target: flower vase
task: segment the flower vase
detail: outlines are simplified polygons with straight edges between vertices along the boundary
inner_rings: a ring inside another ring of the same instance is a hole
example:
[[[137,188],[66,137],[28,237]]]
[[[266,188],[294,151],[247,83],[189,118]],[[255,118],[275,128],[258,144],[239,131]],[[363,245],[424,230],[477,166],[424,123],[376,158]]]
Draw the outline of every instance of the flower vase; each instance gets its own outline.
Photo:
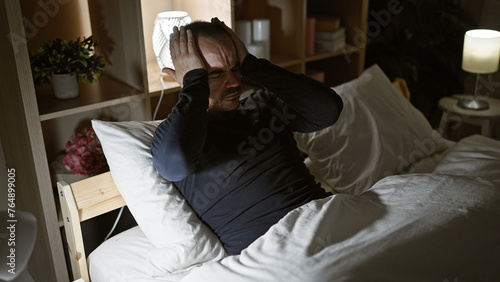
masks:
[[[51,76],[52,80],[52,84],[54,92],[55,97],[59,99],[70,99],[75,98],[79,96],[79,87],[76,74],[52,74]]]

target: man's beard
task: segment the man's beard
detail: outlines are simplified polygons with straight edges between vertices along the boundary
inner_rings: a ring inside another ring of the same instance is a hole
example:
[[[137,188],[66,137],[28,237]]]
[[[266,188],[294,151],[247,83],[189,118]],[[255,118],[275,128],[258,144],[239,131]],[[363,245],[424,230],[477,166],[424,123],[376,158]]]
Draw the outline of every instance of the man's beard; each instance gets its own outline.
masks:
[[[224,105],[224,102],[229,102],[226,99],[227,96],[232,95],[237,93],[237,95],[233,98],[239,100],[240,97],[242,93],[242,88],[239,86],[236,87],[233,87],[229,89],[228,90],[221,98],[214,103],[210,105],[208,110],[206,111],[213,113],[231,111],[235,110],[239,106],[233,107],[235,106],[230,106]],[[233,100],[230,101],[233,102]]]
[[[235,87],[230,88],[224,95],[223,98],[224,100],[226,97],[235,93],[239,93],[238,97],[238,99],[241,94],[242,90],[243,89],[239,86]]]

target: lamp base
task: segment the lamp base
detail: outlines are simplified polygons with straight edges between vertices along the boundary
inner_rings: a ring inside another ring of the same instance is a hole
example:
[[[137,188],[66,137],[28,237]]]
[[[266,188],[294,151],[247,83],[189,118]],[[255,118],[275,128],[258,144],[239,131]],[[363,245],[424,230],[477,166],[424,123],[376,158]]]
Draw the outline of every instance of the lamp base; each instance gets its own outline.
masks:
[[[480,110],[485,110],[489,108],[489,104],[487,101],[476,99],[478,98],[463,98],[458,101],[458,106],[465,109]]]

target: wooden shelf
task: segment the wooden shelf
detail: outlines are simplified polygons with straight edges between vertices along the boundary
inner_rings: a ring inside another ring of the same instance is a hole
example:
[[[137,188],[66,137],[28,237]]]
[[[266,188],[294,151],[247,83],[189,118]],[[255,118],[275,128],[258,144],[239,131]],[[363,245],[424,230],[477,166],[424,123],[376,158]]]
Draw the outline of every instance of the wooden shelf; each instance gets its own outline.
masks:
[[[279,66],[284,68],[289,67],[295,65],[301,64],[302,63],[302,59],[300,58],[288,56],[280,54],[271,54],[271,62]]]
[[[58,99],[54,97],[52,87],[50,86],[36,88],[38,107],[41,121],[49,120],[87,111],[103,108],[123,103],[127,103],[136,100],[143,100],[145,95],[143,91],[129,86],[112,78],[106,77],[100,77],[98,82],[90,84],[86,83],[80,83],[80,96],[77,98],[65,100]]]
[[[360,49],[356,47],[349,45],[347,45],[342,48],[336,51],[332,52],[327,52],[317,53],[313,55],[305,57],[305,62],[311,62],[320,60],[334,57],[348,54],[358,52],[360,52]]]
[[[209,21],[214,15],[232,27],[236,20],[271,19],[271,62],[290,71],[306,73],[307,68],[325,72],[325,84],[332,86],[358,77],[364,68],[367,17],[369,0],[348,1],[344,0],[319,1],[313,0],[217,0],[215,4],[210,1],[190,0],[146,1],[110,1],[102,0],[74,1],[58,6],[59,12],[51,15],[46,27],[36,29],[36,36],[32,36],[24,30],[23,19],[36,20],[49,12],[37,6],[38,0],[15,0],[0,6],[1,20],[6,24],[0,25],[3,34],[27,34],[26,43],[17,47],[29,49],[22,52],[11,52],[13,48],[4,48],[6,52],[4,84],[11,96],[2,100],[5,104],[9,103],[6,124],[15,130],[16,134],[4,134],[2,141],[14,148],[7,148],[9,160],[23,168],[23,178],[27,193],[35,196],[26,198],[27,207],[40,219],[41,227],[31,261],[37,261],[30,270],[37,276],[46,277],[51,281],[68,281],[63,248],[55,204],[48,160],[63,149],[68,137],[80,127],[87,126],[91,119],[103,117],[118,121],[135,120],[149,120],[159,100],[162,89],[165,95],[160,104],[157,119],[165,118],[177,102],[180,89],[179,85],[162,77],[152,47],[151,37],[156,14],[168,10],[182,10],[188,12],[192,20],[202,20]],[[96,50],[106,58],[105,72],[109,75],[92,84],[80,84],[80,97],[68,100],[59,100],[54,97],[51,86],[33,89],[28,51],[38,48],[42,41],[56,38],[69,39],[90,35],[98,37],[101,44]],[[311,56],[305,56],[306,20],[307,16],[340,16],[342,25],[346,28],[346,48],[335,52],[318,53]],[[123,112],[115,111],[114,105],[119,105]],[[7,46],[12,42],[5,41]]]
[[[308,66],[312,65],[319,70],[324,72],[329,79],[324,80],[327,85],[332,86],[339,82],[344,82],[358,77],[364,69],[364,38],[368,9],[368,0],[353,1],[337,0],[324,1],[302,0],[279,0],[265,1],[241,0],[238,5],[234,7],[234,20],[251,20],[259,18],[268,18],[271,23],[271,62],[279,66],[294,71],[305,73]],[[342,26],[346,28],[346,46],[337,51],[319,53],[309,56],[305,55],[306,20],[308,16],[340,16]],[[343,72],[337,71],[341,65]]]
[[[163,85],[166,93],[176,93],[180,92],[180,87],[178,83],[172,79],[164,76],[162,74],[157,63],[155,62],[147,62],[148,84],[148,89],[149,93],[153,96],[159,95],[162,88],[162,84],[160,78],[163,80]]]

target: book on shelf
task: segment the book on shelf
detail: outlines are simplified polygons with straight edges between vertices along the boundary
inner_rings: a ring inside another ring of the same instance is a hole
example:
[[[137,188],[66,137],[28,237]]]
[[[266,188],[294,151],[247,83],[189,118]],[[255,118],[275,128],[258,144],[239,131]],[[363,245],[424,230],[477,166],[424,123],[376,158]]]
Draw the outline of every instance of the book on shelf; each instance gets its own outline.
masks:
[[[333,52],[339,50],[345,46],[346,41],[345,36],[342,37],[337,39],[333,41],[327,40],[318,40],[320,39],[315,40],[315,52]]]
[[[312,17],[308,17],[306,21],[306,55],[309,56],[314,54],[314,50],[315,32],[315,24],[316,18]]]
[[[338,30],[334,31],[316,31],[315,34],[314,38],[318,40],[334,41],[338,40],[338,39],[346,36],[346,31],[345,27],[340,27]]]
[[[316,31],[321,31],[332,32],[336,31],[341,27],[340,22],[341,22],[340,17],[332,16],[326,17],[328,16],[318,16],[317,15],[315,24],[316,28]]]

